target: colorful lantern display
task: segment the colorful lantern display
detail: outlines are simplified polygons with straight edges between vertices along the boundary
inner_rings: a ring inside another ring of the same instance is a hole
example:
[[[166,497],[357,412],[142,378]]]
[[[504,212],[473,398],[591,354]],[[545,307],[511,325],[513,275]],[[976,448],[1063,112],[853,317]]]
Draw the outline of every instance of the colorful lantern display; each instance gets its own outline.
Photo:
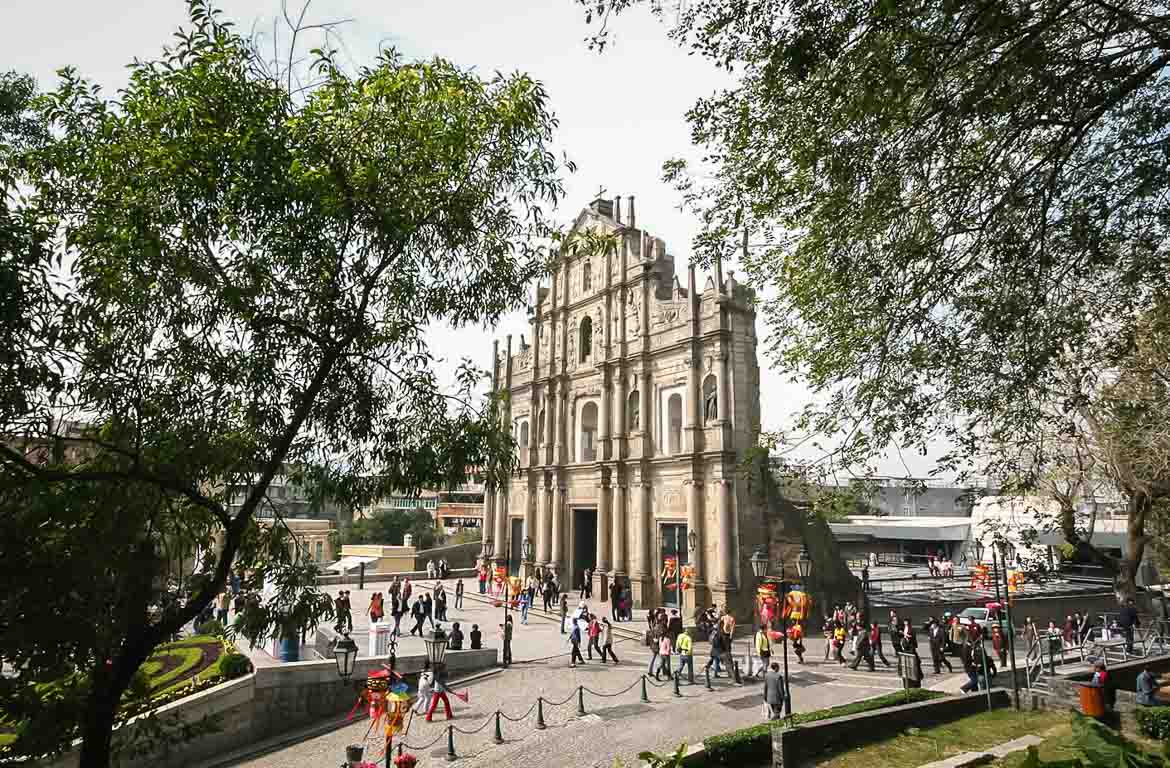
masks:
[[[812,605],[812,600],[810,595],[801,590],[791,590],[786,595],[783,610],[783,616],[790,621],[799,622],[806,620],[811,613]]]
[[[364,704],[372,725],[366,733],[373,732],[381,723],[386,741],[384,746],[388,749],[391,738],[403,729],[404,714],[409,710],[411,699],[408,687],[402,677],[388,669],[370,671],[366,681],[366,685],[346,719],[351,719]]]
[[[684,590],[691,589],[694,587],[695,577],[695,570],[693,565],[684,565],[681,570],[681,573],[683,582],[682,586]]]

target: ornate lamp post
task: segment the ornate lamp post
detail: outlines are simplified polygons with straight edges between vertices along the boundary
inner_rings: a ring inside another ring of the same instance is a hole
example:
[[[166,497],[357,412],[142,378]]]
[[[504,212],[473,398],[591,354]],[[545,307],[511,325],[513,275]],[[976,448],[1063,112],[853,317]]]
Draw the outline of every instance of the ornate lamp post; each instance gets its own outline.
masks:
[[[525,536],[522,542],[522,555],[525,566],[529,569],[529,575],[531,575],[531,570],[533,566],[534,556],[534,546],[530,536]]]
[[[358,647],[348,634],[344,634],[342,639],[336,642],[334,646],[334,657],[339,677],[344,681],[348,681],[352,676],[358,652]]]
[[[448,645],[448,636],[441,627],[437,627],[423,639],[426,651],[427,658],[430,663],[436,684],[445,686],[446,680],[445,657]]]

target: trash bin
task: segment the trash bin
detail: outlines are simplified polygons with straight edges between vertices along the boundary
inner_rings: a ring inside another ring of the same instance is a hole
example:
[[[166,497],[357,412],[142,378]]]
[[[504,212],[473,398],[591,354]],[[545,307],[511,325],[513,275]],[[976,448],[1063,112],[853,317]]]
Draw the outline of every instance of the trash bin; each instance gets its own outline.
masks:
[[[1084,715],[1096,718],[1101,718],[1105,716],[1106,712],[1103,687],[1086,684],[1078,684],[1079,700],[1080,706]]]
[[[299,661],[299,638],[295,636],[291,638],[281,638],[279,645],[279,660],[282,662],[292,662]]]

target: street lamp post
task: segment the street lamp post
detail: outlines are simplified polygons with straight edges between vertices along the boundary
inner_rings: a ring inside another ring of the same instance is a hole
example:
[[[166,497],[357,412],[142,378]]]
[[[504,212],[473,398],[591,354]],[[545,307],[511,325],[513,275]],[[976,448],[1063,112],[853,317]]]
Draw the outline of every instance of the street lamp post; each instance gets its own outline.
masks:
[[[1008,590],[1006,561],[1005,559],[1004,576],[1004,597],[1001,603],[1004,607],[1007,624],[1006,632],[1010,659],[1014,707],[1018,710],[1021,708],[1014,650],[1014,625],[1011,614],[1010,597]],[[999,557],[996,552],[1002,555],[1001,547],[1003,542],[993,539],[992,545],[993,571],[993,576],[995,583],[997,603],[1000,601],[999,592]],[[985,547],[981,540],[976,539],[973,544],[977,561],[982,562]],[[986,683],[990,688],[990,681]]]
[[[525,536],[522,542],[522,555],[525,565],[525,569],[530,579],[533,570],[534,550],[533,542],[529,536]],[[523,584],[522,589],[527,590],[527,584]],[[530,604],[527,609],[531,611],[533,606]]]
[[[790,720],[792,715],[788,660],[788,638],[787,615],[785,609],[788,586],[784,571],[784,563],[782,559],[779,564],[780,576],[780,608],[783,656],[784,712],[784,717]],[[755,552],[749,560],[758,583],[767,580],[767,573],[770,565],[766,548],[761,546]],[[811,573],[812,561],[806,548],[802,546],[797,559],[797,571],[803,585]]]

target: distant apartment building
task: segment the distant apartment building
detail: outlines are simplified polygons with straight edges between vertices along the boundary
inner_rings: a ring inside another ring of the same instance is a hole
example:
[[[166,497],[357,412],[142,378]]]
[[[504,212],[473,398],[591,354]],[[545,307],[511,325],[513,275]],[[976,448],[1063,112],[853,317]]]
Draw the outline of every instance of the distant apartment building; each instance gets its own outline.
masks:
[[[451,534],[465,528],[481,528],[483,519],[484,495],[484,479],[481,473],[471,470],[466,481],[448,490],[423,489],[417,495],[393,495],[382,498],[358,510],[357,517],[363,518],[394,510],[406,511],[420,509],[430,512],[436,526]]]

